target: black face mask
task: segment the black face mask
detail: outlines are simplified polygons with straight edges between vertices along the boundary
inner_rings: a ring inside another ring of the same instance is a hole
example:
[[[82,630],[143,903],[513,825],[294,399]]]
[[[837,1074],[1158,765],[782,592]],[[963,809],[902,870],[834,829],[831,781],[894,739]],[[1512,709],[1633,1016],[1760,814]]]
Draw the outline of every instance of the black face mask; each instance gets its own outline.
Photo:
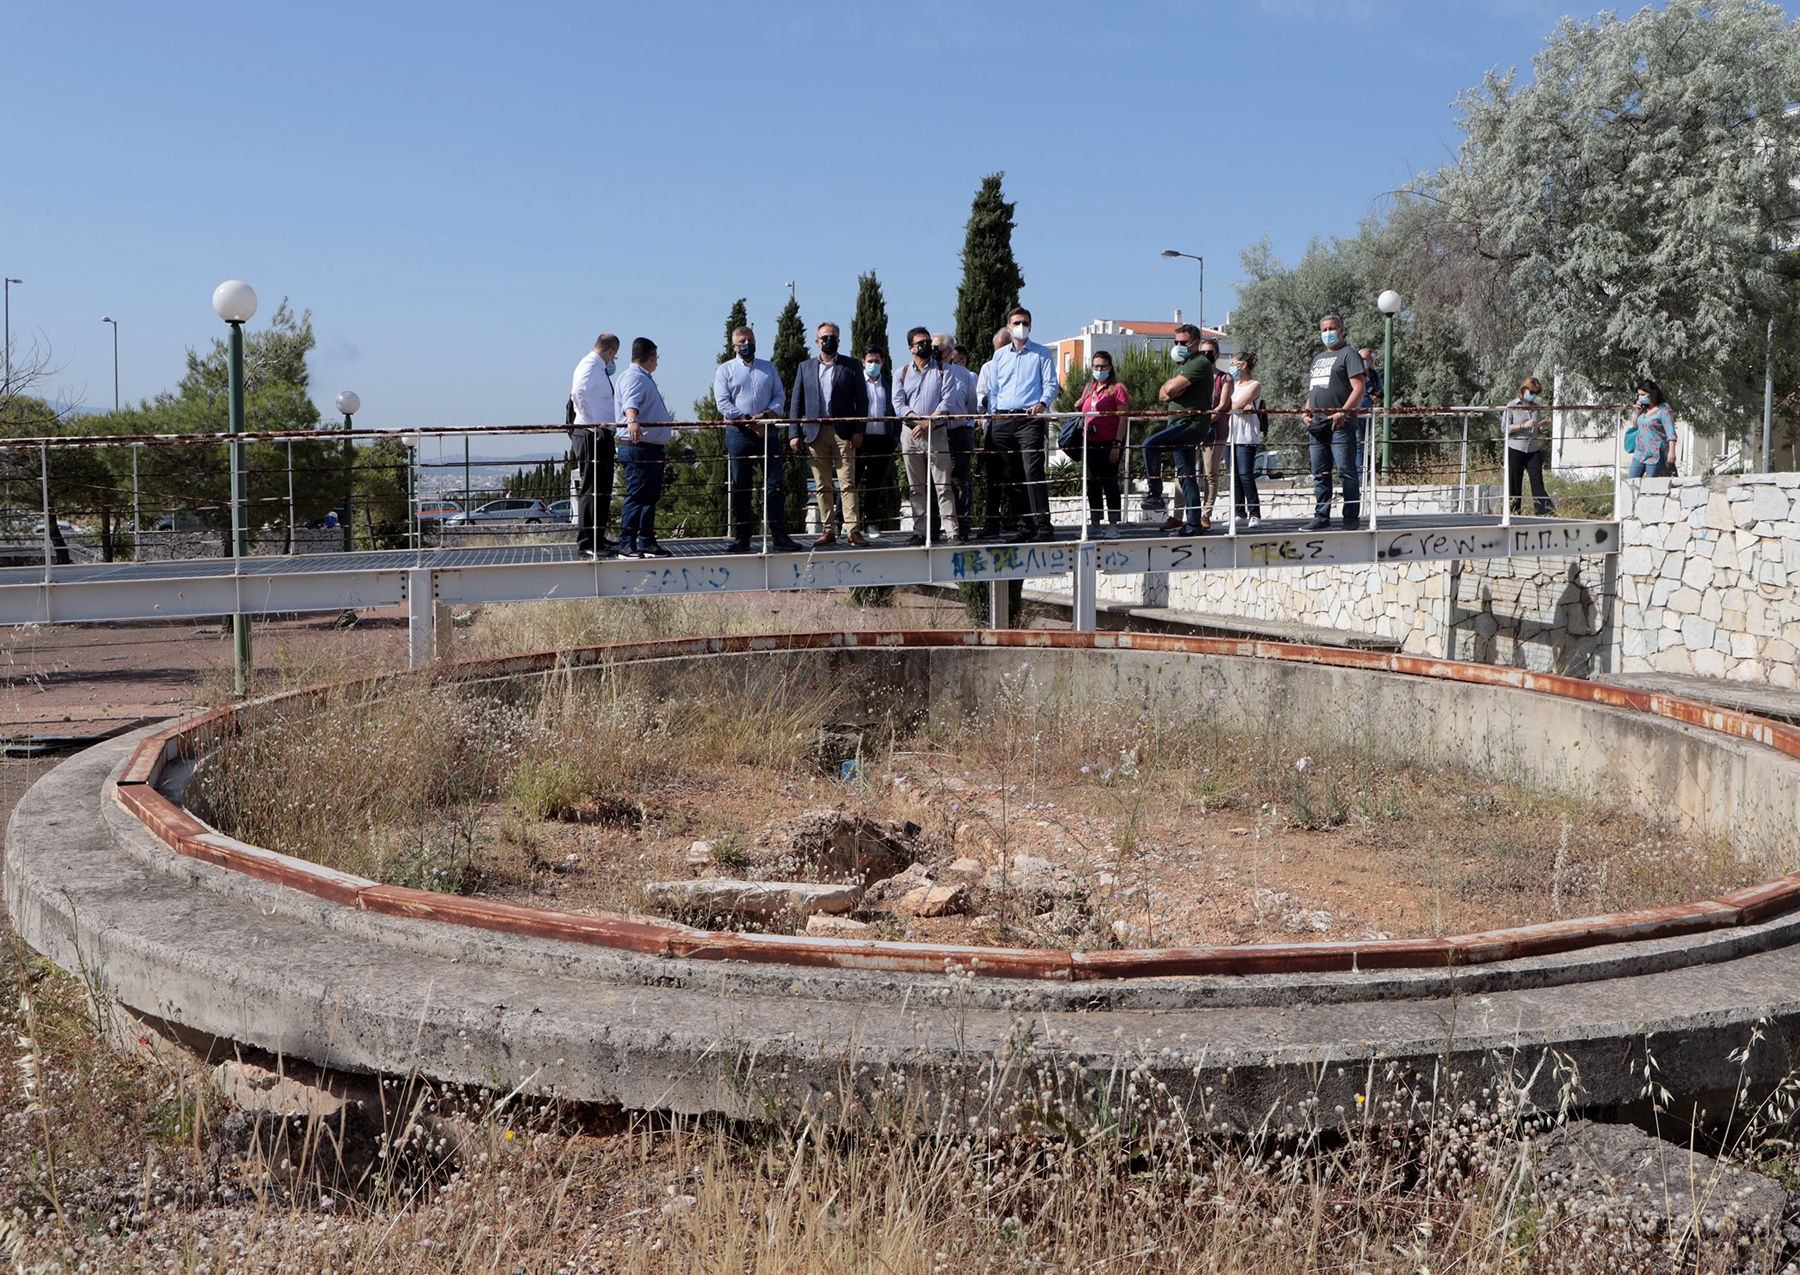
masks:
[[[735,347],[739,358],[747,362],[754,358],[756,347],[754,342],[741,342]]]
[[[819,348],[823,354],[834,355],[838,352],[839,340],[837,336],[821,336],[819,340]]]

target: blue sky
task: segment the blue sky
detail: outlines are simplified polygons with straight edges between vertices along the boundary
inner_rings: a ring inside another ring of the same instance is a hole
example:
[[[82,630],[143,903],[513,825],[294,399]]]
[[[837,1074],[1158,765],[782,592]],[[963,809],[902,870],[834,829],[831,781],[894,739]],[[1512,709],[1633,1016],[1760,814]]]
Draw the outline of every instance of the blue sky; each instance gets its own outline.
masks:
[[[894,327],[950,325],[969,199],[983,174],[1002,169],[1019,215],[1015,243],[1039,337],[1069,334],[1095,318],[1166,318],[1194,306],[1194,263],[1159,258],[1166,246],[1208,257],[1206,319],[1230,308],[1240,250],[1266,233],[1290,262],[1314,235],[1348,234],[1394,187],[1448,159],[1458,142],[1451,100],[1493,66],[1522,68],[1567,9],[1537,0],[1265,0],[1228,5],[1163,0],[993,5],[718,4],[668,0],[645,4],[16,5],[9,15],[0,154],[0,271],[26,281],[12,290],[14,339],[48,342],[62,368],[53,396],[109,407],[112,393],[110,314],[121,322],[121,383],[127,402],[174,384],[186,349],[220,333],[209,293],[225,277],[251,281],[268,315],[283,295],[315,317],[314,397],[326,412],[339,388],[359,391],[368,428],[560,422],[572,366],[602,328],[659,341],[662,387],[680,416],[707,385],[730,301],[746,295],[766,351],[791,278],[807,322],[850,319],[858,273],[878,269]]]

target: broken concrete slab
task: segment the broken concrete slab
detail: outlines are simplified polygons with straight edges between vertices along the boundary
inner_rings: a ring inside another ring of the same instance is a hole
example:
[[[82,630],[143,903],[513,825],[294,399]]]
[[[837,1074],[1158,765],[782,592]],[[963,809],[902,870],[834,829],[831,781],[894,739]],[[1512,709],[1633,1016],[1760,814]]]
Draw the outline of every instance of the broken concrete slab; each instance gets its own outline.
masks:
[[[739,924],[799,923],[815,913],[844,913],[855,907],[863,891],[851,885],[786,881],[752,881],[717,877],[685,881],[647,882],[643,888],[646,911],[691,923],[723,919]]]

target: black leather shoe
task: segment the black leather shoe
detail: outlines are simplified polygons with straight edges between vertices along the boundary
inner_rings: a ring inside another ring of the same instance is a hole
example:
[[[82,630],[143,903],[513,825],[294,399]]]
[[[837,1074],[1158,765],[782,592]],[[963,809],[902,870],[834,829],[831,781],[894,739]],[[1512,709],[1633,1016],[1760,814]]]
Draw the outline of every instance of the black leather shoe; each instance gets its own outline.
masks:
[[[727,545],[726,552],[736,554],[748,553],[752,551],[751,541],[747,538],[734,540]]]
[[[1329,518],[1316,518],[1304,526],[1306,531],[1320,531],[1330,529],[1331,523]]]
[[[1028,527],[1021,530],[1016,533],[1006,537],[1008,543],[1021,544],[1034,542],[1040,538],[1037,529]]]
[[[782,552],[807,552],[807,547],[790,536],[774,539],[771,543],[774,550]]]
[[[925,543],[925,537],[921,534],[914,534],[909,536],[905,543],[907,547],[922,547]]]
[[[640,546],[638,557],[643,558],[670,558],[674,556],[671,551],[656,542],[651,542]]]

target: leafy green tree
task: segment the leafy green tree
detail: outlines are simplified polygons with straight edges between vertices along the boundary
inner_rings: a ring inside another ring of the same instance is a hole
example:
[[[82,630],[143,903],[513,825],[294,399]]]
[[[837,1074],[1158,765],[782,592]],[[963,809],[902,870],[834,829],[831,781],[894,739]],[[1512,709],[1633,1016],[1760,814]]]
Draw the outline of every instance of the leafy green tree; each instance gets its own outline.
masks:
[[[1009,310],[1018,304],[1025,281],[1012,253],[1015,204],[1004,201],[1002,189],[1003,171],[985,176],[972,202],[962,254],[964,273],[959,287],[955,322],[956,340],[970,351],[971,368],[978,369],[992,357],[992,334],[1005,322]]]
[[[1595,385],[1627,386],[1640,375],[1654,375],[1682,414],[1713,426],[1740,426],[1758,415],[1766,324],[1772,316],[1786,322],[1792,290],[1782,253],[1800,216],[1800,117],[1789,108],[1800,99],[1800,32],[1779,6],[1759,0],[1670,0],[1623,19],[1608,11],[1588,22],[1564,19],[1535,59],[1530,84],[1496,72],[1458,99],[1465,138],[1458,159],[1420,186],[1493,273],[1504,308],[1460,316],[1466,331],[1487,325],[1503,332],[1515,367],[1562,366]]]
[[[245,426],[251,430],[321,430],[320,413],[311,399],[306,359],[316,344],[309,310],[296,319],[284,299],[265,329],[245,333]],[[189,513],[221,533],[223,551],[229,554],[230,500],[229,454],[226,446],[174,446],[142,448],[140,474],[146,511],[154,506],[158,513]],[[216,337],[205,356],[189,349],[186,372],[174,391],[160,393],[141,410],[148,433],[228,432],[229,428],[229,373],[227,341]],[[293,442],[293,490],[297,521],[313,518],[342,503],[346,482],[345,462],[337,440],[322,437]],[[286,519],[289,488],[287,442],[257,442],[246,445],[246,493],[250,527]]]
[[[858,292],[852,324],[850,356],[859,361],[870,346],[881,350],[884,363],[892,364],[889,349],[889,321],[882,288],[875,271],[871,271],[858,277]]]

